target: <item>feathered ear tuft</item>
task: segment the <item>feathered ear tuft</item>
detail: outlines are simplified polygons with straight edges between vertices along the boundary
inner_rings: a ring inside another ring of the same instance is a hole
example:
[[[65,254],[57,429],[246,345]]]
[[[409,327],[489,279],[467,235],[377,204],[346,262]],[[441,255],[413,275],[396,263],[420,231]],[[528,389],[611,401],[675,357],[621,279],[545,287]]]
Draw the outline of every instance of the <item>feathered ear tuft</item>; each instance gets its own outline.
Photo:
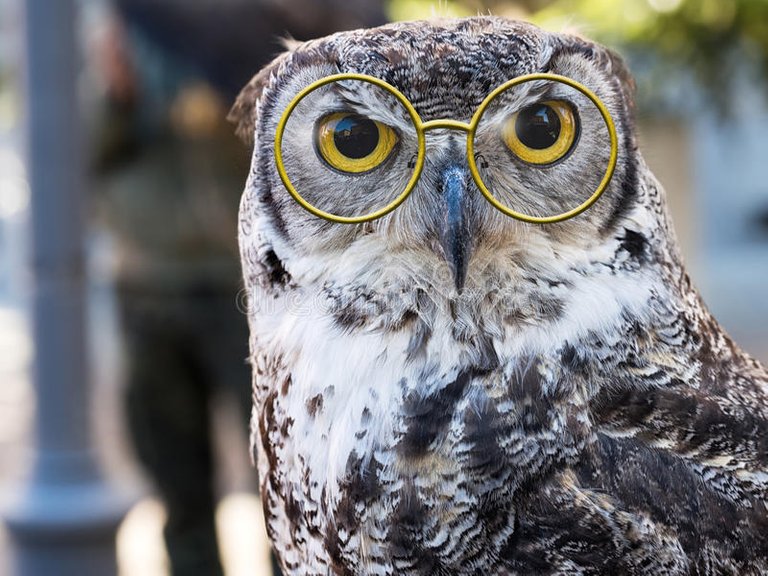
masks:
[[[580,54],[608,72],[608,76],[616,80],[617,87],[623,98],[630,114],[634,113],[636,84],[633,77],[621,55],[614,51],[576,34],[564,34],[556,44],[554,53],[550,60],[551,63],[563,54]]]
[[[274,62],[258,72],[242,90],[236,99],[234,104],[228,114],[227,120],[234,124],[236,134],[249,146],[254,145],[254,134],[257,116],[258,104],[265,88],[275,67]]]
[[[635,107],[635,103],[636,83],[623,57],[612,49],[603,48],[604,54],[610,64],[611,73],[619,80],[622,92],[629,109],[633,112]]]
[[[294,51],[300,47],[304,42],[297,40],[290,35],[285,35],[281,40],[282,45],[286,50],[290,52]]]
[[[259,71],[241,91],[227,116],[227,120],[234,124],[236,134],[249,146],[254,145],[254,135],[258,113],[258,106],[265,88],[269,85],[272,76],[302,43],[288,36],[282,39],[282,44],[287,49]]]

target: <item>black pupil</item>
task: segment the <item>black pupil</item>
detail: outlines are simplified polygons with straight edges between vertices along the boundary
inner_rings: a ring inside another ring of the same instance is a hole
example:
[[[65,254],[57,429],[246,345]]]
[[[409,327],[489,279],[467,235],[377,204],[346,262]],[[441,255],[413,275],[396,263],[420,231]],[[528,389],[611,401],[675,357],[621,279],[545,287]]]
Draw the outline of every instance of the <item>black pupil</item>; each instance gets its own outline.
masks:
[[[559,137],[561,129],[560,120],[556,112],[549,106],[545,104],[536,104],[523,109],[518,116],[515,126],[517,136],[524,145],[530,148],[540,150],[548,148],[555,144]]]
[[[352,159],[361,159],[371,154],[377,147],[379,140],[379,134],[377,126],[372,120],[358,116],[351,115],[343,118],[335,125],[334,132],[334,143],[339,152],[345,156]]]

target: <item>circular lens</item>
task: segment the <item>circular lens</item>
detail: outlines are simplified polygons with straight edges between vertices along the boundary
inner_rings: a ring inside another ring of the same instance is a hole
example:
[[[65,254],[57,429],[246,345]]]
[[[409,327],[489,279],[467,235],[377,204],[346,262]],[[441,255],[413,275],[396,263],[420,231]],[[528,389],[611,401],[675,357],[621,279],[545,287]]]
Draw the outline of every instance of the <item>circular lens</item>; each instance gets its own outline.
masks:
[[[618,151],[616,132],[610,114],[597,96],[584,86],[570,79],[555,75],[542,73],[521,77],[508,82],[492,92],[479,108],[474,118],[470,142],[470,166],[482,192],[491,203],[507,215],[532,223],[556,222],[575,216],[593,205],[606,188],[613,174]]]
[[[287,106],[278,124],[275,136],[275,159],[278,172],[288,192],[301,206],[315,215],[338,223],[360,223],[380,217],[397,207],[407,196],[415,184],[424,161],[423,133],[415,129],[421,122],[416,112],[402,94],[385,82],[369,76],[353,74],[341,74],[324,78],[301,90]]]
[[[333,113],[318,121],[316,132],[316,146],[323,160],[331,167],[347,173],[362,173],[372,170],[384,162],[393,150],[398,139],[394,129],[380,122],[353,113]]]

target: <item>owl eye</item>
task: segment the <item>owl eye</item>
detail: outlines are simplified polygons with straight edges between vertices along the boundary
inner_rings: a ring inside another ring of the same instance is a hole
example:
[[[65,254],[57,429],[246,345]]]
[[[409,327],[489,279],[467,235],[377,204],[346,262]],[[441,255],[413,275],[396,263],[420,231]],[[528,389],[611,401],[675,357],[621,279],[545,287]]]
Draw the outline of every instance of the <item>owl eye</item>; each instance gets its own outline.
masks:
[[[362,173],[372,170],[386,160],[392,151],[398,139],[394,130],[383,123],[352,113],[338,112],[326,116],[319,121],[316,128],[316,147],[323,160],[331,167],[340,171],[350,173]]]
[[[571,105],[563,101],[546,101],[529,106],[514,114],[506,123],[503,130],[503,137],[506,145],[514,154],[527,163],[538,165],[550,164],[564,157],[572,148],[578,134],[578,123]]]

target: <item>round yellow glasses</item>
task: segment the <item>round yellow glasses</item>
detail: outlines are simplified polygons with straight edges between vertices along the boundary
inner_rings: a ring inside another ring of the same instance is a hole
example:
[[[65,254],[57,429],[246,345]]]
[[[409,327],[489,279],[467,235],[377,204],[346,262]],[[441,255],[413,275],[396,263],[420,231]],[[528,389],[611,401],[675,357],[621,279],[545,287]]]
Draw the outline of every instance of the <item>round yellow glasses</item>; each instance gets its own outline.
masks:
[[[379,78],[360,74],[340,74],[324,77],[301,90],[289,103],[277,124],[274,151],[278,173],[289,194],[308,212],[332,222],[354,224],[376,219],[394,210],[409,196],[422,174],[427,152],[425,132],[438,129],[465,131],[467,166],[479,190],[496,209],[511,217],[530,223],[554,223],[576,216],[591,207],[605,191],[613,175],[618,157],[618,140],[615,125],[605,105],[589,88],[569,78],[547,72],[519,76],[494,89],[480,104],[468,124],[447,118],[423,122],[413,105],[399,90]],[[312,126],[303,119],[309,117],[318,119]],[[326,170],[314,170],[319,162]],[[610,148],[599,145],[609,140]],[[292,169],[286,170],[286,158]]]

